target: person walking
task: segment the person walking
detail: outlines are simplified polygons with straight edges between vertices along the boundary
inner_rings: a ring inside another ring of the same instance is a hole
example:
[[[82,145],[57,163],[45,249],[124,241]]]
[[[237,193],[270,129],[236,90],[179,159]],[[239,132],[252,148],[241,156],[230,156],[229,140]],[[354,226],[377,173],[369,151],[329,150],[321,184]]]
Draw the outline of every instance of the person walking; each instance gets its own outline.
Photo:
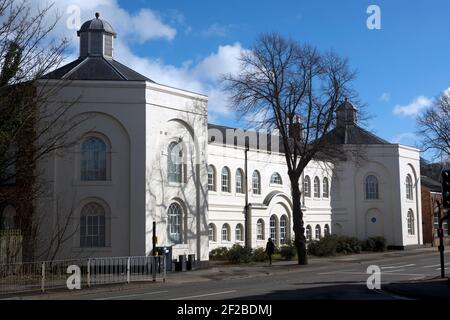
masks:
[[[271,238],[269,238],[267,243],[266,245],[266,249],[265,251],[269,258],[269,264],[272,265],[272,255],[273,255],[275,250],[275,246]]]

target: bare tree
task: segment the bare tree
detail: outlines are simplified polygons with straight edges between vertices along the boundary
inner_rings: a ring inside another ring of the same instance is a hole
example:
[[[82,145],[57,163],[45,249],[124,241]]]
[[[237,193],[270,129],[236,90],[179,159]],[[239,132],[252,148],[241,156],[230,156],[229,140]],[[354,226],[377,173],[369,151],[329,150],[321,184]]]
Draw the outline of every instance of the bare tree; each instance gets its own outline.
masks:
[[[271,130],[277,130],[285,157],[291,186],[291,193],[293,204],[293,226],[299,264],[307,264],[306,242],[301,199],[300,176],[311,160],[335,161],[337,158],[342,159],[342,153],[338,146],[329,143],[328,134],[333,127],[337,107],[347,98],[355,98],[350,85],[355,75],[349,68],[347,60],[331,52],[321,53],[314,47],[300,44],[293,40],[284,38],[277,34],[262,34],[249,51],[242,54],[240,72],[236,75],[224,75],[225,90],[230,93],[232,105],[243,116],[257,118],[261,127]]]
[[[417,121],[419,128],[418,134],[421,138],[421,146],[423,151],[431,151],[436,159],[447,161],[450,161],[450,96],[446,93],[444,93],[437,98],[433,105],[422,114],[418,116]]]

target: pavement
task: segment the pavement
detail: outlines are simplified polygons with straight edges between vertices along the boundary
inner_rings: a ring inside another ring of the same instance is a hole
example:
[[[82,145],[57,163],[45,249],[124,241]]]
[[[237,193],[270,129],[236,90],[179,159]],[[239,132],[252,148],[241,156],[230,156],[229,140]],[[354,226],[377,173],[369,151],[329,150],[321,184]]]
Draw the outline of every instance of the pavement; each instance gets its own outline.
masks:
[[[56,291],[43,294],[16,295],[4,298],[15,300],[19,299],[36,300],[137,300],[226,300],[230,299],[247,300],[275,300],[323,299],[344,300],[397,300],[420,299],[450,299],[450,287],[448,279],[439,279],[439,256],[436,248],[420,248],[412,250],[377,253],[367,253],[327,258],[310,258],[308,266],[298,266],[295,261],[276,261],[271,267],[266,263],[256,263],[237,265],[211,263],[210,268],[192,271],[168,273],[165,282],[145,282],[97,287],[73,291]],[[366,284],[369,276],[367,267],[377,265],[381,271],[381,289],[369,290]],[[445,253],[446,261],[446,272],[450,274],[450,250]]]

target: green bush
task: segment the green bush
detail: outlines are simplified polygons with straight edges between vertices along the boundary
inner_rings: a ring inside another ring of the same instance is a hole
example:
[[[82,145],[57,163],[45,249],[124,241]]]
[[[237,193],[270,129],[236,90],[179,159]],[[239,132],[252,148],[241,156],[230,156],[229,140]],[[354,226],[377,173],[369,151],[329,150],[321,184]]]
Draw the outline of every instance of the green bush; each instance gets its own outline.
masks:
[[[297,252],[294,244],[292,241],[288,241],[286,244],[281,246],[279,251],[282,258],[283,258],[286,260],[290,260],[294,257],[295,257]]]
[[[338,237],[334,235],[328,235],[319,240],[314,240],[309,243],[307,247],[307,250],[308,254],[316,256],[332,256],[336,254],[336,251],[338,243]]]
[[[229,251],[227,247],[218,247],[220,248],[213,249],[209,254],[209,258],[212,260],[224,260],[228,259],[228,251]]]
[[[361,243],[358,239],[354,237],[344,236],[339,236],[338,238],[337,236],[337,241],[336,252],[345,254],[360,253],[362,249],[362,247]]]
[[[264,248],[257,248],[253,250],[252,256],[252,260],[256,262],[262,262],[266,261],[268,257],[266,253]]]
[[[228,250],[227,257],[230,262],[235,263],[247,263],[251,261],[252,256],[252,252],[251,248],[244,247],[238,244],[234,244],[230,250]]]
[[[362,248],[364,251],[368,251],[379,252],[386,251],[386,240],[384,237],[378,236],[376,237],[371,237],[364,241],[363,244]]]

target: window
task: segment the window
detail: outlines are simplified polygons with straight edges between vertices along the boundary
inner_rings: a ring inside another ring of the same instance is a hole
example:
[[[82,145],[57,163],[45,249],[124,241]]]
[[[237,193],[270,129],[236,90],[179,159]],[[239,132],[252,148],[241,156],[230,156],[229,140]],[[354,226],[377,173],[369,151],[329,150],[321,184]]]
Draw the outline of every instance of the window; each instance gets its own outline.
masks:
[[[209,237],[209,241],[215,242],[216,240],[216,229],[215,225],[211,223],[210,225],[209,223],[208,231]]]
[[[240,224],[239,223],[236,227],[235,232],[235,240],[238,241],[243,241],[243,226]]]
[[[440,210],[436,209],[433,215],[434,234],[435,238],[436,237],[438,236],[437,231],[439,228],[439,211]]]
[[[257,240],[264,240],[264,221],[261,219],[260,218],[257,222]]]
[[[173,142],[169,145],[168,152],[168,181],[171,182],[182,183],[183,165],[182,160],[183,155],[182,151],[182,147],[180,143]]]
[[[211,191],[216,191],[216,172],[214,166],[210,165],[208,167],[208,190]]]
[[[314,180],[314,197],[316,198],[320,198],[320,179],[317,177],[315,177]]]
[[[282,185],[282,181],[281,177],[279,173],[276,172],[272,174],[270,182],[272,184]]]
[[[230,172],[228,168],[226,167],[225,166],[222,170],[221,175],[221,188],[222,192],[231,192],[230,187]]]
[[[311,190],[310,186],[311,186],[310,182],[310,178],[309,176],[305,176],[304,181],[304,191],[305,197],[311,197]]]
[[[81,180],[86,181],[103,181],[107,179],[107,146],[105,142],[99,138],[95,137],[89,137],[82,142],[81,149]]]
[[[244,175],[242,169],[237,169],[236,174],[236,193],[244,193]]]
[[[378,199],[379,197],[378,184],[378,180],[374,175],[370,175],[366,177],[365,186],[366,195],[366,199]]]
[[[413,200],[413,188],[412,179],[410,175],[408,174],[406,177],[406,198],[409,200]]]
[[[324,227],[324,234],[325,236],[329,236],[330,234],[330,228],[328,224],[327,223]]]
[[[104,208],[100,204],[93,202],[87,204],[82,208],[80,220],[80,247],[105,247],[105,212]]]
[[[253,173],[252,178],[252,186],[253,194],[260,195],[261,193],[260,175],[258,171],[256,169]]]
[[[173,203],[169,206],[168,211],[168,232],[169,240],[173,242],[174,243],[182,243],[182,210],[181,206],[177,203]]]
[[[225,242],[229,242],[230,240],[230,228],[228,224],[224,224],[222,227],[222,232],[221,230],[222,237],[222,241]]]
[[[11,205],[6,205],[0,215],[0,230],[5,230],[16,229],[16,212],[15,208]]]
[[[328,178],[325,177],[323,180],[323,198],[329,198],[329,182]]]
[[[316,225],[315,230],[315,239],[318,240],[321,238],[321,229],[320,225]]]
[[[407,217],[408,235],[413,235],[415,234],[415,230],[414,221],[415,220],[414,215],[412,210],[410,209],[408,212]]]
[[[309,225],[308,224],[305,230],[305,234],[306,238],[307,241],[311,241],[312,239],[312,227]]]
[[[288,224],[287,217],[288,216],[284,215],[280,218],[280,244],[284,245],[285,244],[287,243],[288,234],[287,229],[288,231]]]
[[[270,218],[270,238],[274,241],[272,242],[277,243],[277,219],[275,215],[272,215]]]

